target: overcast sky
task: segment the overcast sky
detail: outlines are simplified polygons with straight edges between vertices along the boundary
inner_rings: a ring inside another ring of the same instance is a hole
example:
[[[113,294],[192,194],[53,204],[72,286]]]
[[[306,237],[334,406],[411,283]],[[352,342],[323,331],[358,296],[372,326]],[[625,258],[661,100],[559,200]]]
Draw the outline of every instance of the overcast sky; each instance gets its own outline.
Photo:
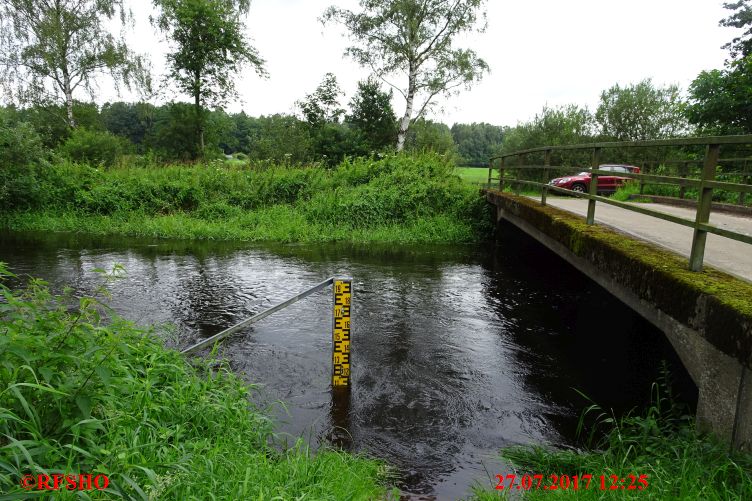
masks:
[[[601,91],[615,84],[630,84],[649,77],[658,85],[677,83],[684,90],[701,70],[721,67],[728,53],[720,48],[735,36],[736,30],[718,27],[718,21],[728,15],[720,0],[538,0],[524,1],[490,0],[488,4],[488,28],[486,32],[463,38],[461,45],[472,48],[489,63],[492,72],[471,89],[440,103],[443,109],[433,113],[432,118],[450,125],[456,122],[487,122],[499,125],[512,125],[531,118],[546,104],[552,106],[574,103],[595,108]],[[327,72],[334,73],[346,95],[344,105],[353,94],[357,81],[368,76],[368,72],[342,56],[348,41],[336,26],[322,26],[318,18],[330,4],[357,10],[358,0],[253,0],[247,23],[248,33],[265,61],[269,77],[263,80],[249,69],[236,77],[241,100],[228,105],[228,111],[244,110],[251,115],[295,112],[295,101],[312,92]],[[150,56],[156,75],[163,71],[166,46],[147,21],[152,9],[150,0],[129,0],[137,24],[127,38],[133,50]],[[100,102],[118,99],[117,95],[103,87]],[[404,99],[395,95],[394,106],[398,116],[404,111]],[[157,103],[171,99],[189,99],[174,93],[153,100]],[[134,96],[123,94],[120,99],[133,100]]]

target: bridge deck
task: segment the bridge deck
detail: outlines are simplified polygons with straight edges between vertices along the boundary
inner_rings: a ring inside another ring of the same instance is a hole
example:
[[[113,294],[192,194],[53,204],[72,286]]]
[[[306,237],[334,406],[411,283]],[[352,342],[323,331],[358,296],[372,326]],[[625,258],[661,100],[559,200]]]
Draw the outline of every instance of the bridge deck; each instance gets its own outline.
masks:
[[[595,222],[606,225],[625,233],[657,244],[688,257],[693,235],[693,229],[606,204],[598,203],[595,213]],[[752,281],[752,246],[709,233],[705,253],[705,263],[746,280]],[[711,224],[752,236],[752,218],[720,213],[712,213],[710,219]],[[549,205],[583,216],[587,214],[587,200],[562,197],[547,197]],[[696,210],[650,203],[650,209],[694,220]]]

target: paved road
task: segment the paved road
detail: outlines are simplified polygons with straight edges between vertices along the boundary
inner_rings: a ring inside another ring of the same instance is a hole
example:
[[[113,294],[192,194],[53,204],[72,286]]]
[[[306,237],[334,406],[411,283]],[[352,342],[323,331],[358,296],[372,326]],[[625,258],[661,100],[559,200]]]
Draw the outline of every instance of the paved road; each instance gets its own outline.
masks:
[[[657,244],[689,257],[693,232],[690,228],[602,203],[597,203],[595,215],[596,222],[612,227],[620,231]],[[752,282],[752,246],[713,234],[708,234],[705,256],[705,263]],[[748,217],[718,213],[711,213],[710,223],[716,226],[752,236],[752,218]],[[549,198],[548,204],[583,216],[587,213],[587,200],[571,198]],[[652,203],[642,205],[658,211],[692,220],[695,218],[695,210]]]

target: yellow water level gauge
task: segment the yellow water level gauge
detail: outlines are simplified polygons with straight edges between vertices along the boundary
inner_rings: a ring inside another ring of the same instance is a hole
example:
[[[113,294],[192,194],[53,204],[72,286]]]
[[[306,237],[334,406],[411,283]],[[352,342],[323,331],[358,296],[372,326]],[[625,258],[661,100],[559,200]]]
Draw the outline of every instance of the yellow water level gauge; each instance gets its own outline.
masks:
[[[350,353],[351,313],[352,279],[335,279],[334,284],[333,339],[333,362],[332,387],[348,387],[350,383],[350,372],[351,366]]]

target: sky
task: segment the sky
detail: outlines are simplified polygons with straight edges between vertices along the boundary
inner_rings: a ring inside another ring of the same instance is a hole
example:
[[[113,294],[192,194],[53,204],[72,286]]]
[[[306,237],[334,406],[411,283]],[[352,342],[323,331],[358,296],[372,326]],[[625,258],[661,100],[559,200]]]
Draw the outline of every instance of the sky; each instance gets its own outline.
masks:
[[[511,126],[530,119],[546,105],[555,106],[573,103],[595,110],[601,92],[615,84],[626,85],[651,77],[656,85],[677,84],[685,90],[700,71],[722,67],[728,53],[720,47],[737,35],[737,29],[719,27],[718,22],[730,13],[722,7],[723,0],[488,0],[487,5],[487,31],[461,37],[457,45],[474,49],[492,68],[481,82],[455,96],[442,100],[429,117],[447,124],[481,122]],[[355,92],[357,82],[370,73],[342,55],[349,42],[340,26],[320,24],[319,18],[329,5],[357,10],[358,0],[253,0],[246,24],[249,37],[265,61],[268,78],[261,78],[251,69],[244,70],[235,80],[241,98],[225,107],[232,112],[244,111],[253,116],[296,112],[295,101],[314,91],[326,72],[333,72],[346,95],[341,103],[346,104]],[[133,12],[135,25],[126,35],[130,48],[151,58],[155,78],[164,73],[167,44],[147,21],[153,11],[149,0],[126,0]],[[118,96],[111,86],[103,84],[97,101],[134,100],[138,97],[126,92]],[[169,100],[189,100],[188,96],[168,93],[151,99],[155,104]],[[404,99],[395,93],[393,105],[398,116],[404,112]]]

